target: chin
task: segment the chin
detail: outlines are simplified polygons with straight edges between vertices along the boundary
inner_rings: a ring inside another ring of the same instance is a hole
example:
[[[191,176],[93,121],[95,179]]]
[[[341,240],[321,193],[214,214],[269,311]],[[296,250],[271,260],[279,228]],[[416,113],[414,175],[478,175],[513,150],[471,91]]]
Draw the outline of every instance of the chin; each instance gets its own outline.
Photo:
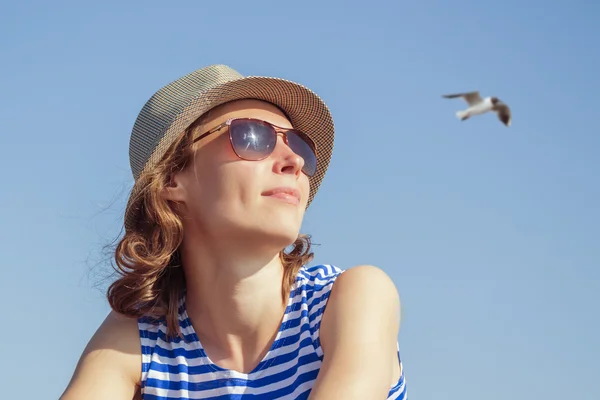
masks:
[[[266,216],[266,218],[261,221],[264,231],[270,233],[274,236],[280,237],[282,240],[285,238],[292,243],[295,241],[299,234],[302,222],[302,216],[295,213],[288,213],[290,212],[283,213],[273,212]]]
[[[300,233],[300,223],[290,218],[264,218],[260,224],[256,224],[251,235],[262,241],[269,247],[273,246],[273,250],[279,251],[293,244]]]
[[[299,229],[286,229],[283,227],[272,227],[274,228],[269,230],[263,229],[261,233],[264,235],[266,242],[273,243],[273,247],[278,251],[287,247],[293,244],[298,237],[299,233]]]
[[[217,226],[220,232],[219,236],[232,238],[236,236],[245,242],[252,242],[256,245],[272,251],[280,251],[293,244],[299,236],[304,214],[303,209],[287,206],[281,207],[257,208],[231,211],[223,209],[215,214],[220,217],[210,225]]]

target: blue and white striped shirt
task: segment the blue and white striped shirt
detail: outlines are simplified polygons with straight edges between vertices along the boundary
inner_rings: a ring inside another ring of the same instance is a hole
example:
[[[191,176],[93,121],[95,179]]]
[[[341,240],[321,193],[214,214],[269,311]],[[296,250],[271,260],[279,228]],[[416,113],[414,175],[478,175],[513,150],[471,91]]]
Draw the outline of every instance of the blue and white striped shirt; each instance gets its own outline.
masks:
[[[283,319],[275,340],[265,357],[250,373],[242,373],[222,368],[213,363],[206,354],[192,326],[185,307],[185,298],[182,298],[179,309],[179,322],[185,341],[180,338],[167,339],[165,320],[154,321],[144,318],[138,320],[142,349],[142,375],[141,384],[142,396],[144,400],[173,399],[239,399],[307,399],[315,382],[324,356],[319,339],[319,327],[326,303],[335,280],[344,270],[328,265],[301,268],[292,287]],[[397,384],[390,387],[388,399],[407,399],[403,370]]]

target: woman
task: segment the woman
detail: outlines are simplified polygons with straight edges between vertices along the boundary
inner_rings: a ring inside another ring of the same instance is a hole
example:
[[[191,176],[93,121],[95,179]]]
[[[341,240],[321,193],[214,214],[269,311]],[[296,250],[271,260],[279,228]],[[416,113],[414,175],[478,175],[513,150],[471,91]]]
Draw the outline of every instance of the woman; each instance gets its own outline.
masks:
[[[313,399],[405,399],[404,377],[397,349],[400,307],[398,292],[389,277],[374,266],[362,265],[343,271],[331,265],[306,266],[312,260],[309,237],[299,234],[303,217],[322,180],[331,158],[334,130],[329,110],[318,96],[299,84],[276,78],[244,77],[227,66],[218,65],[200,69],[160,89],[144,106],[134,126],[130,144],[131,167],[136,181],[126,209],[124,236],[117,246],[115,257],[120,277],[109,287],[108,298],[113,309],[86,347],[62,399]]]

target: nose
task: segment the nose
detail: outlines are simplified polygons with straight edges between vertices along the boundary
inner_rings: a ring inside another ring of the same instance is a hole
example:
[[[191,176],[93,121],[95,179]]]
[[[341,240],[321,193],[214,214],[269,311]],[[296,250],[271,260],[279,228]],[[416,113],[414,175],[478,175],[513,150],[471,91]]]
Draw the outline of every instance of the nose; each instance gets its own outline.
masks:
[[[277,145],[276,145],[272,156],[274,160],[274,171],[279,174],[292,174],[298,177],[300,176],[304,164],[304,160],[290,148],[285,139],[285,135],[282,133],[278,133]]]

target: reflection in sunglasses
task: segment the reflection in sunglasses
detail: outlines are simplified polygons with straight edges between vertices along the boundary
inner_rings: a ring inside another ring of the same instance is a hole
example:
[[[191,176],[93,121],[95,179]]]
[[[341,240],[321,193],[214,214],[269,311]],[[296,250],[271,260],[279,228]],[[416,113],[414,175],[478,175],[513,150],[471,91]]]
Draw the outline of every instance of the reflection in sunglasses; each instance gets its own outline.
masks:
[[[254,131],[249,132],[245,133],[244,137],[245,143],[246,141],[246,146],[245,150],[249,150],[248,149],[251,145],[253,149],[256,150],[258,149],[259,139]]]

